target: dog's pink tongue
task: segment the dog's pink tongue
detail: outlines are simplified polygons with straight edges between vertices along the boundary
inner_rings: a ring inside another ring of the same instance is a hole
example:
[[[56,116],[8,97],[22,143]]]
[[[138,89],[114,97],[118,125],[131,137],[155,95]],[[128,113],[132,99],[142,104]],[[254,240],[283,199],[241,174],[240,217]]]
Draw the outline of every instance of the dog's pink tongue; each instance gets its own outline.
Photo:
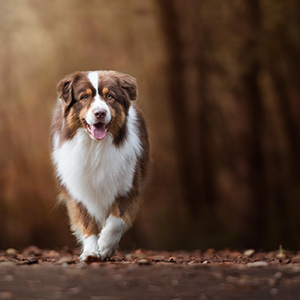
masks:
[[[92,125],[91,128],[91,133],[95,139],[100,140],[105,138],[107,131],[107,126],[105,124],[99,123],[98,124]]]

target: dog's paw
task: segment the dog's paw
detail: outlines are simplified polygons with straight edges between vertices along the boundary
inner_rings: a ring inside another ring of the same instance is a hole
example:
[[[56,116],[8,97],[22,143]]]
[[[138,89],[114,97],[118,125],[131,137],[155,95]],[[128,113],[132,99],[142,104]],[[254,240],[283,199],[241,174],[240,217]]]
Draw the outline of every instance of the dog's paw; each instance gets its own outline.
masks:
[[[107,246],[109,245],[105,245],[102,247],[100,246],[99,248],[101,259],[104,261],[108,260],[113,256],[118,245],[114,246],[116,247]]]
[[[85,262],[90,262],[101,261],[101,256],[99,252],[93,251],[84,251],[80,256],[80,261]]]
[[[110,215],[106,221],[106,223],[99,236],[98,243],[98,247],[101,257],[102,260],[107,260],[111,258],[115,252],[119,244],[121,238],[125,230],[125,225],[124,221],[120,218],[115,217],[111,215]]]

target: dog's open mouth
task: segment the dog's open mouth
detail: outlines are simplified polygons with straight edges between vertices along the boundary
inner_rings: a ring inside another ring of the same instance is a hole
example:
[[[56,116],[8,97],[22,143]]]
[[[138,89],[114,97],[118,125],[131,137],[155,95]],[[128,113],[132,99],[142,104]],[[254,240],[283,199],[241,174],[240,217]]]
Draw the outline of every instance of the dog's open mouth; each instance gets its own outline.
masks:
[[[91,125],[86,122],[85,121],[87,129],[87,130],[91,136],[98,140],[101,140],[105,138],[108,130],[108,124],[105,124],[100,122],[96,124]]]

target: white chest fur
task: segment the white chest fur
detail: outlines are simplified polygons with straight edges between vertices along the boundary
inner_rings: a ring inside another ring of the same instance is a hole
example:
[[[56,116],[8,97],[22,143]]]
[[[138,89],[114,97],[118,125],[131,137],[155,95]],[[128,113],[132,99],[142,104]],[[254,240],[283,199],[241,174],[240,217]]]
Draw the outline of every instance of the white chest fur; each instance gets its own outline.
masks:
[[[133,178],[136,166],[137,159],[141,154],[141,144],[138,135],[138,131],[135,107],[130,107],[128,118],[128,134],[125,142],[121,147],[116,147],[113,143],[112,137],[108,134],[104,140],[100,141],[96,141],[91,139],[84,129],[79,129],[76,135],[71,139],[59,145],[59,134],[54,134],[54,139],[52,156],[56,169],[58,175],[62,183],[67,189],[70,194],[75,200],[83,203],[91,215],[95,217],[100,223],[104,223],[115,197],[120,196],[124,196],[132,187]]]

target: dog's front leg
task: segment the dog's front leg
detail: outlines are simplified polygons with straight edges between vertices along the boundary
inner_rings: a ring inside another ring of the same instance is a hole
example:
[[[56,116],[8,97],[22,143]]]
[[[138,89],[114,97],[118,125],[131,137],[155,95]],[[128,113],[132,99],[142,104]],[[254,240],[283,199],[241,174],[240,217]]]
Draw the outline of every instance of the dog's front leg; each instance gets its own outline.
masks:
[[[82,236],[82,240],[83,248],[82,254],[80,256],[80,260],[83,261],[87,261],[91,258],[96,258],[100,259],[101,257],[98,248],[97,239],[98,241],[97,235],[91,235],[89,236]]]
[[[121,238],[126,230],[126,225],[123,219],[119,217],[115,217],[114,215],[110,214],[106,221],[105,225],[99,235],[99,238],[98,243],[100,255],[102,260],[106,260],[110,258],[114,253],[117,248]]]
[[[94,218],[89,214],[87,210],[83,204],[69,198],[70,197],[65,197],[72,230],[74,234],[82,244],[82,253],[80,256],[80,261],[85,261],[89,259],[89,257],[100,258],[100,255],[97,242],[98,240],[99,227]]]
[[[136,194],[135,197],[119,197],[115,202],[112,208],[112,210],[99,236],[98,244],[101,257],[101,259],[106,260],[110,258],[114,253],[117,248],[121,238],[125,232],[127,230],[131,227],[133,222],[136,217],[140,204],[140,199]]]

